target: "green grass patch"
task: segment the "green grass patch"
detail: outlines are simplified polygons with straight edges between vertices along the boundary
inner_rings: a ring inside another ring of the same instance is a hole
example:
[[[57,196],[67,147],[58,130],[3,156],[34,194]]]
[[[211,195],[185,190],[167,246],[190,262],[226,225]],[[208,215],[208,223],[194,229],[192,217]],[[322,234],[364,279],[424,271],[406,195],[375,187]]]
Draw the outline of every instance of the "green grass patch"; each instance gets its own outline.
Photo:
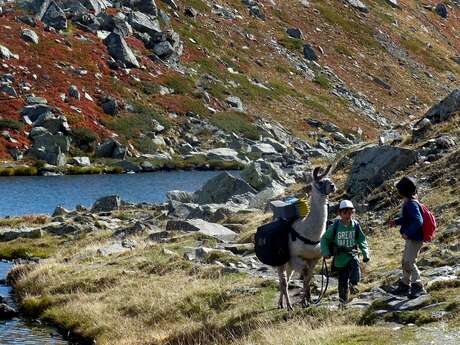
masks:
[[[14,167],[8,167],[0,168],[0,176],[33,176],[37,175],[38,171],[39,170],[35,167],[23,166],[18,166]]]
[[[313,81],[322,87],[326,89],[330,89],[331,88],[331,84],[328,78],[322,74],[318,74],[314,79]]]
[[[9,129],[13,130],[20,131],[23,129],[24,125],[22,122],[16,120],[10,119],[0,119],[0,129]]]
[[[321,103],[320,102],[310,98],[310,99],[305,98],[303,101],[304,104],[308,107],[321,113],[328,115],[332,115],[332,113],[328,110],[326,106]]]
[[[10,260],[19,259],[43,258],[47,258],[55,254],[58,247],[57,239],[56,241],[50,236],[44,236],[43,238],[35,239],[23,238],[19,238],[11,241],[5,242],[0,242],[0,259]]]
[[[104,121],[104,125],[109,128],[128,139],[138,137],[140,133],[148,132],[153,130],[154,126],[152,122],[153,118],[166,128],[170,128],[170,122],[163,116],[148,106],[138,103],[134,103],[134,113],[126,113],[111,119]]]
[[[347,47],[345,45],[339,44],[334,48],[337,53],[348,56],[353,56],[353,52]]]
[[[225,131],[234,132],[250,139],[254,140],[258,139],[260,135],[260,131],[254,126],[248,116],[241,113],[233,112],[222,112],[214,115],[211,119],[211,123]]]
[[[319,3],[315,5],[319,11],[320,11],[321,15],[326,21],[335,26],[340,26],[343,31],[358,39],[361,44],[366,47],[371,48],[380,48],[380,45],[377,41],[373,36],[373,29],[357,20],[350,20],[346,14],[346,10],[344,9],[339,12],[336,8],[325,3]]]
[[[302,39],[300,39],[289,37],[282,37],[279,41],[280,44],[286,48],[293,51],[302,51],[305,43]]]
[[[164,84],[168,87],[174,89],[174,93],[182,95],[189,94],[193,91],[195,86],[193,81],[189,78],[179,75],[175,74],[167,77]]]
[[[79,147],[83,148],[88,149],[95,145],[96,142],[98,138],[95,132],[90,129],[86,128],[76,128],[72,129],[72,142]]]

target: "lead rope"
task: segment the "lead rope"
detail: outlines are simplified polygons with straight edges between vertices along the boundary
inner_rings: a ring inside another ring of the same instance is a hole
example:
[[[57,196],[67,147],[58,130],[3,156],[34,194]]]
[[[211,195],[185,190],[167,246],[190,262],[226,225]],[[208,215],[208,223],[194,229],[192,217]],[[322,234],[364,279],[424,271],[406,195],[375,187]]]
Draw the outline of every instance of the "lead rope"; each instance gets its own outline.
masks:
[[[317,299],[316,300],[312,302],[312,304],[317,305],[321,302],[322,299],[325,295],[326,294],[329,282],[329,271],[327,263],[325,258],[323,258],[322,268],[321,273],[322,278],[321,279],[321,286],[320,293]]]

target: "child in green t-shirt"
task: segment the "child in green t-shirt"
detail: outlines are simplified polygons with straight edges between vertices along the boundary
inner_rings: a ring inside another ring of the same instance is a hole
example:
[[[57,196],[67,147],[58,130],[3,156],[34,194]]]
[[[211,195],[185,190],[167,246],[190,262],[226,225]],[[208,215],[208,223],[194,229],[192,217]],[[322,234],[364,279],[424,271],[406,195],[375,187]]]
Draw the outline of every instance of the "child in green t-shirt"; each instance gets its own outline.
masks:
[[[340,302],[344,304],[348,302],[349,283],[353,290],[358,283],[361,275],[360,271],[358,253],[358,246],[361,251],[364,262],[368,262],[369,258],[368,245],[364,234],[358,222],[353,217],[354,211],[354,207],[351,201],[344,200],[340,203],[339,212],[340,219],[337,219],[326,231],[321,240],[321,251],[323,256],[327,259],[334,255],[333,265],[338,274],[338,289]]]

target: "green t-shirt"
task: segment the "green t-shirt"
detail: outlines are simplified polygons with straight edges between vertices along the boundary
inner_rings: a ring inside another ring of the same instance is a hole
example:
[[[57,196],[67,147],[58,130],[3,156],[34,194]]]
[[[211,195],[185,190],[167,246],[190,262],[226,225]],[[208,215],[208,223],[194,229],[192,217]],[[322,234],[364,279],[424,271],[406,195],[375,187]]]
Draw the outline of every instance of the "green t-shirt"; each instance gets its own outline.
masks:
[[[323,256],[331,256],[329,246],[333,241],[337,247],[341,247],[341,249],[335,257],[335,266],[338,268],[345,267],[352,258],[358,255],[356,248],[356,245],[360,249],[364,258],[369,258],[367,239],[366,238],[360,227],[354,219],[349,226],[345,226],[340,220],[337,220],[338,224],[337,230],[335,238],[333,238],[334,234],[334,223],[329,227],[321,239],[321,251]],[[359,227],[357,232],[355,226]]]

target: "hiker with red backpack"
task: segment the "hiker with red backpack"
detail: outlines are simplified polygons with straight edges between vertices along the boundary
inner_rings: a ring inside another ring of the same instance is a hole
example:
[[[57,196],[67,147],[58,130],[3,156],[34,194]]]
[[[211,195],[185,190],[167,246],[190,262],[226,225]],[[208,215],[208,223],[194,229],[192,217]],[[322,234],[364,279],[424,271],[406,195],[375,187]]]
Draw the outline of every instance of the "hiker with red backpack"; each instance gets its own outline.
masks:
[[[436,223],[434,218],[430,211],[417,200],[417,187],[414,179],[406,176],[401,179],[395,186],[399,194],[403,199],[400,217],[389,222],[390,227],[400,226],[400,233],[405,241],[405,245],[402,258],[402,267],[403,275],[397,286],[391,290],[392,293],[400,295],[408,295],[409,298],[416,298],[426,293],[420,276],[420,272],[416,264],[416,260],[424,241],[432,241],[436,230]]]
[[[328,259],[333,256],[332,270],[337,272],[338,276],[338,288],[340,304],[345,305],[348,301],[349,290],[353,293],[357,292],[356,286],[358,283],[361,275],[358,254],[358,246],[361,251],[364,263],[369,261],[369,254],[367,241],[359,223],[352,217],[355,210],[353,204],[350,200],[341,200],[339,207],[339,214],[340,218],[330,225],[321,239],[321,251],[324,258]]]

